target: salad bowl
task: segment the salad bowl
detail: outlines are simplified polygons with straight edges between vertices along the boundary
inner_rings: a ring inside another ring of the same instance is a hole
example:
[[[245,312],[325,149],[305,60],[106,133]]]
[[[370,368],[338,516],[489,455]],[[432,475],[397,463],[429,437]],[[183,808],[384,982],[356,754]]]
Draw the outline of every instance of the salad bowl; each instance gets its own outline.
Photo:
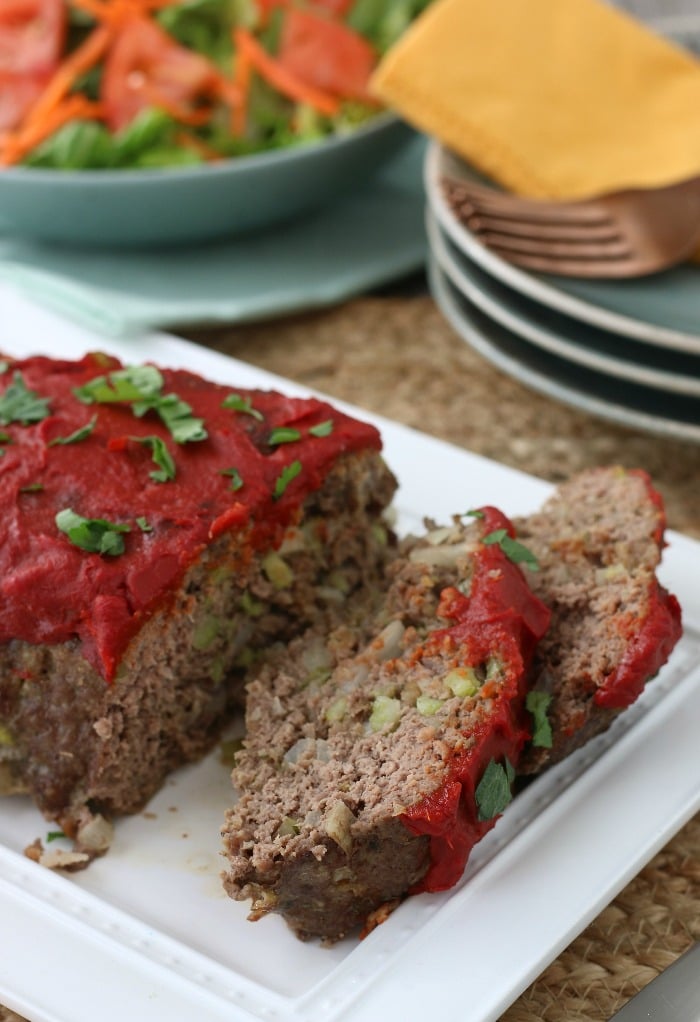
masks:
[[[59,170],[20,166],[0,170],[0,232],[32,239],[74,245],[137,247],[192,243],[222,239],[273,226],[314,211],[365,183],[414,136],[411,130],[392,113],[381,113],[346,134],[330,136],[301,145],[186,167],[121,170]]]
[[[408,127],[377,103],[369,88],[372,73],[382,55],[430,0],[11,0],[0,3],[0,232],[28,239],[85,246],[136,247],[192,243],[240,235],[304,215],[362,185],[412,137]]]

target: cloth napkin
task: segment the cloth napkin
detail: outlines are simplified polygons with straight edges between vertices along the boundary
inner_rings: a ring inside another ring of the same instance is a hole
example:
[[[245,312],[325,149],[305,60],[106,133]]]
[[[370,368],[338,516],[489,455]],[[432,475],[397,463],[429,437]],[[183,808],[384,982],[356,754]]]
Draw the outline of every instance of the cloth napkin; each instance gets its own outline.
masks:
[[[595,0],[435,0],[385,57],[370,83],[375,94],[413,125],[434,136],[502,186],[518,194],[540,198],[582,198],[627,187],[655,187],[700,174],[700,60],[621,11]]]

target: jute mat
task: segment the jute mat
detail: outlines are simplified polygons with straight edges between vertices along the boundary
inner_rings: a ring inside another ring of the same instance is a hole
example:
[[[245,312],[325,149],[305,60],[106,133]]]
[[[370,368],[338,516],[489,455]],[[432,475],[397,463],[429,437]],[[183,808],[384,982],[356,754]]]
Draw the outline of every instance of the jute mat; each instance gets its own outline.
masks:
[[[263,324],[187,333],[191,339],[504,463],[555,482],[586,466],[615,463],[646,468],[665,498],[670,526],[700,538],[700,447],[615,426],[539,396],[489,366],[454,334],[427,296],[407,298],[370,298],[350,302],[330,310]],[[700,816],[690,821],[595,920],[577,937],[505,1013],[500,1022],[607,1022],[613,1013],[700,937]],[[17,1022],[18,1016],[0,1008],[0,1022]]]

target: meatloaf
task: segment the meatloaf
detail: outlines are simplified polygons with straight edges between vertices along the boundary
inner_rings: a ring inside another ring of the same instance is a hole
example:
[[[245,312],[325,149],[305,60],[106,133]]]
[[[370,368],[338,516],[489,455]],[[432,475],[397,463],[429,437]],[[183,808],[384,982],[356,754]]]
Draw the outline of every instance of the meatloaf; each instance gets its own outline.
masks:
[[[508,558],[514,546],[511,524],[495,509],[484,508],[467,524],[461,519],[406,543],[390,569],[390,586],[371,608],[351,600],[344,623],[328,634],[313,628],[261,672],[248,688],[245,741],[232,776],[241,798],[227,816],[223,834],[229,862],[224,881],[227,892],[238,900],[252,899],[251,919],[280,912],[299,937],[335,941],[408,893],[448,889],[461,875],[470,850],[495,821],[509,798],[513,770],[529,732],[525,701],[529,662],[549,620],[549,611],[531,593],[521,569]]]
[[[7,792],[28,791],[42,812],[76,842],[75,863],[105,849],[109,837],[103,819],[140,809],[174,767],[209,750],[241,696],[244,673],[273,645],[312,625],[331,629],[346,602],[365,589],[375,590],[393,541],[383,516],[396,484],[381,457],[378,432],[320,401],[217,386],[189,372],[122,365],[112,358],[93,353],[76,362],[35,357],[22,361],[4,360],[0,369],[0,600],[0,786]]]
[[[552,610],[552,625],[537,647],[529,703],[544,725],[526,750],[518,770],[533,774],[561,759],[607,728],[617,714],[637,698],[647,681],[659,671],[682,633],[679,602],[658,583],[656,575],[664,542],[665,516],[661,499],[644,471],[608,467],[586,470],[560,486],[540,511],[515,523],[519,538],[537,557],[541,570],[529,576],[532,589]]]

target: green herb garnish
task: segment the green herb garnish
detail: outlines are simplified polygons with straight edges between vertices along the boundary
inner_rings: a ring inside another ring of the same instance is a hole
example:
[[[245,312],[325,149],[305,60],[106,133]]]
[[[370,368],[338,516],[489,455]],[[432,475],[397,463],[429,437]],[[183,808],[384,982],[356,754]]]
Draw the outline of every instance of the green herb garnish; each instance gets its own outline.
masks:
[[[476,509],[470,509],[464,513],[463,517],[472,517],[476,519],[485,519],[485,514],[482,510]]]
[[[156,397],[161,393],[164,382],[162,375],[156,367],[145,365],[143,366],[131,366],[111,372],[106,376],[95,377],[84,385],[74,390],[75,396],[85,404],[131,402]]]
[[[231,478],[230,488],[235,491],[241,489],[243,485],[243,480],[237,468],[233,467],[221,470],[220,474]]]
[[[46,836],[46,842],[50,843],[56,840],[66,838],[66,834],[60,830],[54,831],[49,831]]]
[[[528,548],[511,537],[505,529],[498,529],[481,538],[484,545],[498,545],[509,560],[516,564],[524,564],[533,571],[539,571],[539,565],[535,556]]]
[[[159,467],[149,473],[150,478],[158,482],[165,482],[174,479],[176,475],[176,468],[174,460],[164,441],[160,437],[152,435],[142,437],[132,436],[131,440],[151,448],[153,462]]]
[[[0,424],[5,425],[15,421],[25,425],[43,420],[49,415],[49,399],[40,397],[37,393],[27,388],[21,373],[17,371],[13,376],[13,381],[8,387],[0,399]]]
[[[55,517],[55,522],[59,530],[65,534],[74,545],[87,551],[107,555],[115,556],[123,553],[125,548],[122,533],[127,533],[131,531],[128,525],[110,522],[104,519],[88,519],[76,513],[69,507],[58,512]]]
[[[8,371],[10,367],[10,363],[6,360],[0,360],[0,375],[4,374]]]
[[[204,420],[193,416],[191,407],[174,394],[169,394],[162,397],[134,403],[133,408],[135,416],[142,417],[148,410],[155,410],[172,436],[176,443],[181,444],[201,441],[207,438],[208,434],[204,426]]]
[[[309,433],[315,437],[325,437],[331,434],[334,428],[334,423],[332,419],[328,419],[310,428]]]
[[[130,403],[134,414],[140,418],[150,411],[156,412],[177,443],[183,443],[204,440],[208,435],[202,419],[192,416],[192,408],[175,394],[161,394],[164,383],[162,375],[156,367],[146,365],[127,367],[104,376],[95,378],[83,386],[75,389],[75,396],[84,403]]]
[[[249,415],[259,421],[263,421],[264,418],[261,412],[253,407],[250,398],[245,398],[241,395],[236,393],[231,393],[222,401],[222,408],[231,409],[240,413]]]
[[[533,690],[527,693],[526,702],[526,708],[533,716],[533,723],[532,746],[551,749],[553,743],[552,728],[547,713],[552,697],[548,692]]]
[[[273,499],[277,500],[281,498],[290,482],[300,474],[302,470],[302,465],[299,460],[295,460],[283,469],[275,484],[273,491]]]
[[[503,765],[492,759],[487,766],[475,792],[479,820],[484,821],[490,820],[502,813],[512,799],[511,785],[515,777],[515,769],[506,757]]]
[[[278,427],[271,432],[268,438],[268,443],[273,446],[296,441],[301,438],[301,434],[299,430],[288,427]]]
[[[94,429],[97,421],[96,413],[87,424],[65,437],[57,437],[47,443],[49,447],[57,445],[67,445],[82,441],[88,437]]]
[[[41,492],[45,489],[44,485],[38,482],[35,482],[19,488],[19,493],[32,493]]]
[[[153,531],[153,527],[152,527],[144,516],[140,516],[135,519],[137,525],[142,532],[149,532]]]

